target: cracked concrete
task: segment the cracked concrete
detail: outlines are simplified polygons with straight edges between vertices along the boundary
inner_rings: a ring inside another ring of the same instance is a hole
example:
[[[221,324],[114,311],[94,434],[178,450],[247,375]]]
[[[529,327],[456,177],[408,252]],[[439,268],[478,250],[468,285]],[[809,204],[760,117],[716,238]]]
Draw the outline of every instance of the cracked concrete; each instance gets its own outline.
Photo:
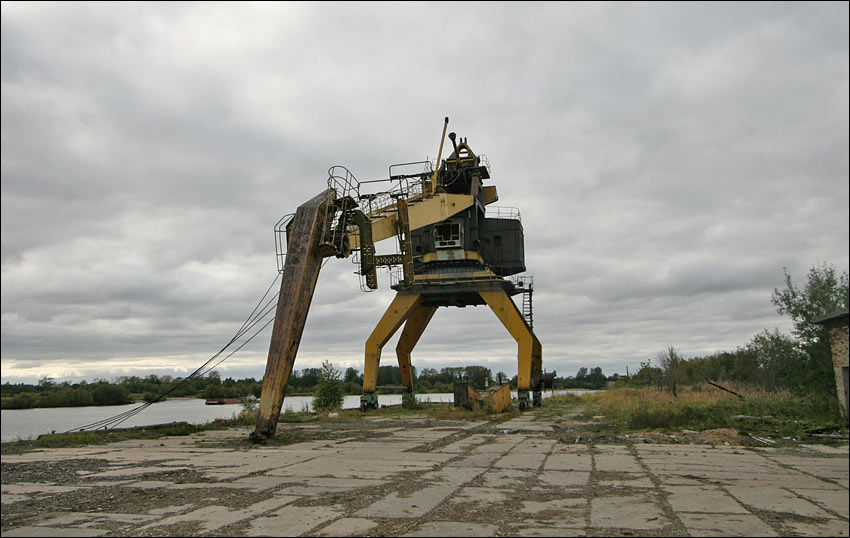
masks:
[[[342,438],[246,448],[236,442],[247,437],[249,429],[233,429],[151,441],[129,441],[96,447],[49,449],[2,457],[2,536],[258,536],[503,536],[507,535],[542,536],[848,536],[848,448],[813,445],[784,450],[698,445],[564,443],[553,431],[558,418],[533,411],[501,424],[453,422],[405,416],[405,427],[386,427],[384,420],[371,418],[357,433],[346,430]],[[48,481],[10,480],[47,464],[81,468]]]

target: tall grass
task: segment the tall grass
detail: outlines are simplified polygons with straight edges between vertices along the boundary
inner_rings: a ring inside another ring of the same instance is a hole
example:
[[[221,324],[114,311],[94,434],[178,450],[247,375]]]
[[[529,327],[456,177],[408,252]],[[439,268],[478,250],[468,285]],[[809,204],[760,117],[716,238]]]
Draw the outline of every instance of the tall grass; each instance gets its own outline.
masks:
[[[586,417],[602,415],[612,424],[632,430],[657,429],[689,429],[700,430],[720,428],[735,428],[746,430],[768,429],[784,435],[799,435],[808,427],[840,424],[840,418],[836,409],[832,409],[816,398],[805,398],[786,392],[767,392],[741,387],[735,389],[744,399],[712,388],[682,387],[675,398],[671,393],[655,388],[620,388],[581,397],[588,404],[585,413]]]

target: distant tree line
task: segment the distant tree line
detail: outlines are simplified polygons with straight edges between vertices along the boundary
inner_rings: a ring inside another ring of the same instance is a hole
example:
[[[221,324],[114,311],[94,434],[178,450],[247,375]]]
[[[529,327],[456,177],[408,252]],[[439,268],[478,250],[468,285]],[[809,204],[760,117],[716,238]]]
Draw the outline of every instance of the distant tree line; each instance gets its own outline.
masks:
[[[152,401],[168,391],[168,398],[239,398],[247,396],[261,397],[262,382],[252,377],[238,380],[230,377],[223,379],[218,371],[186,380],[168,375],[122,376],[109,381],[102,379],[72,383],[68,381],[57,382],[46,376],[36,384],[17,384],[5,383],[0,386],[2,409],[19,409],[49,407],[64,407],[130,404],[137,400]],[[452,393],[456,382],[464,381],[479,390],[498,381],[499,377],[513,389],[517,388],[517,375],[510,377],[500,371],[494,376],[490,368],[478,365],[460,367],[424,368],[420,371],[413,367],[414,389],[416,393]],[[308,368],[292,371],[287,388],[287,395],[313,395],[318,385],[328,378],[327,369],[331,366],[323,364],[323,368]],[[615,380],[617,375],[607,379],[599,367],[590,369],[581,367],[575,377],[556,377],[553,384],[555,389],[574,388],[597,389],[604,388],[610,380]],[[378,392],[389,392],[402,385],[399,366],[379,366],[377,380]],[[357,368],[348,367],[340,377],[343,394],[358,395],[362,393],[363,375]]]
[[[92,383],[83,382],[72,384],[66,382],[59,384],[55,383],[51,378],[47,377],[41,379],[37,385],[17,384],[13,385],[8,383],[2,384],[2,409],[23,409],[39,407],[68,407],[110,405],[118,405],[132,403],[129,391],[126,387],[103,380],[99,380]]]
[[[600,390],[606,388],[609,382],[618,379],[619,375],[614,373],[612,377],[606,377],[603,373],[600,367],[590,368],[580,367],[575,376],[563,377],[554,377],[553,384],[553,389],[581,389]]]

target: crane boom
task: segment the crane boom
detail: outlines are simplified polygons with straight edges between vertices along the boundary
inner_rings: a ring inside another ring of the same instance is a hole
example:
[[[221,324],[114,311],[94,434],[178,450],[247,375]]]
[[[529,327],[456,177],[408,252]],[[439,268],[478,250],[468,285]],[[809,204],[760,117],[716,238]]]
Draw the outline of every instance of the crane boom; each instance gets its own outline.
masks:
[[[257,440],[272,437],[274,433],[314,292],[323,257],[319,252],[319,245],[325,231],[328,208],[335,200],[335,190],[328,189],[298,207],[292,225],[279,296],[258,412],[258,420],[250,438]]]

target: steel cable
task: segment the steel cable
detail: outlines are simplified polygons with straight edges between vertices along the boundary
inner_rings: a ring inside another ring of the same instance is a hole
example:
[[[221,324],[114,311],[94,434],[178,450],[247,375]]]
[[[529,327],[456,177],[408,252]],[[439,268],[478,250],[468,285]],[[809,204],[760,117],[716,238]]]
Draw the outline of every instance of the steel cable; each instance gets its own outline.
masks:
[[[211,367],[204,370],[207,366],[221,355],[230,346],[264,319],[276,308],[279,292],[270,299],[260,308],[280,275],[278,272],[262,297],[236,333],[220,350],[188,376],[150,401],[138,407],[108,418],[79,427],[68,430],[66,432],[113,428],[155,403],[159,402],[169,394],[192,379],[206,374],[225,360],[230,357],[246,345],[269,325],[274,319],[269,320],[257,331],[238,347]]]

